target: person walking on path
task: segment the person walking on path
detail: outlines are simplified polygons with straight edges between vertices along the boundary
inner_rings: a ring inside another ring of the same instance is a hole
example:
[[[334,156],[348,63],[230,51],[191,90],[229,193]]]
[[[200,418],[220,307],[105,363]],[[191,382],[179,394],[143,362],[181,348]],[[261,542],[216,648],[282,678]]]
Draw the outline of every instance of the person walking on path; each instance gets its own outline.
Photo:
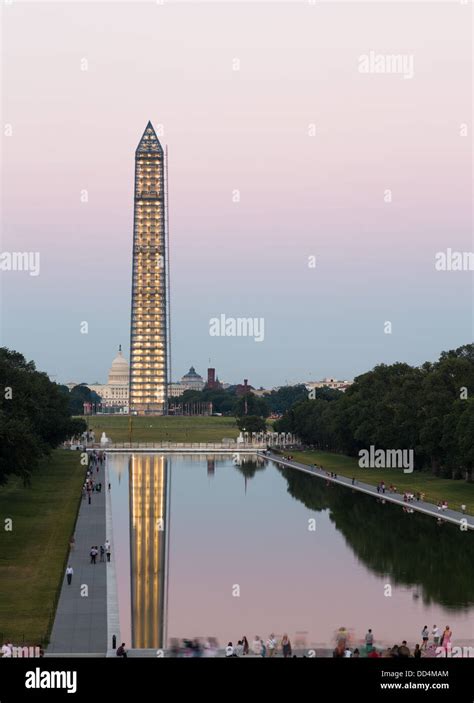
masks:
[[[111,550],[111,546],[109,540],[107,539],[104,544],[104,546],[107,556],[107,562],[110,562]]]
[[[70,549],[71,551],[74,550],[75,544],[75,538],[73,534],[70,539]]]
[[[71,585],[72,577],[74,572],[72,566],[69,564],[66,570],[67,584],[70,585]]]
[[[105,551],[105,549],[103,545],[100,545],[100,562],[104,562],[105,561],[104,557]]]
[[[425,625],[423,629],[421,634],[422,638],[422,642],[421,649],[427,650],[427,647],[429,636],[429,631],[427,626]]]
[[[96,564],[96,559],[98,552],[97,548],[94,546],[92,546],[90,552],[91,562],[89,563],[94,564]]]

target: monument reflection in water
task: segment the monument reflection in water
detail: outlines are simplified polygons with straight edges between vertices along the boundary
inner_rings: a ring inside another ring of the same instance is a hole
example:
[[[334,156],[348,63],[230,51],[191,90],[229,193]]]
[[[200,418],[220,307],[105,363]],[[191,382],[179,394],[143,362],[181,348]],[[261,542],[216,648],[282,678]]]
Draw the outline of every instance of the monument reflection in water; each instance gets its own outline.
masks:
[[[166,620],[168,563],[169,480],[168,460],[163,455],[133,455],[129,462],[130,529],[130,551],[132,648],[163,648],[166,638]]]
[[[382,503],[344,487],[330,485],[305,473],[254,460],[235,462],[235,456],[110,454],[108,462],[113,529],[113,557],[116,568],[121,640],[129,647],[157,650],[169,645],[171,638],[216,637],[221,646],[237,633],[288,634],[294,645],[301,635],[310,648],[332,647],[336,630],[344,625],[359,639],[372,626],[378,642],[391,645],[404,639],[417,643],[423,624],[451,627],[456,645],[474,643],[474,535],[420,514],[405,514],[400,507]],[[243,587],[239,599],[231,594],[237,573]],[[317,532],[307,530],[310,518],[316,520]],[[269,574],[278,574],[268,589]],[[387,583],[391,586],[391,597],[385,596]]]

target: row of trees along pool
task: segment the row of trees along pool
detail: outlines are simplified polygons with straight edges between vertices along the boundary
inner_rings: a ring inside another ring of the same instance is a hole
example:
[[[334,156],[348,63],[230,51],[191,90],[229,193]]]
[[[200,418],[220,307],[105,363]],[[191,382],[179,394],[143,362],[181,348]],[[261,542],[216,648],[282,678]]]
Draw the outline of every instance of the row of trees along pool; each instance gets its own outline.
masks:
[[[468,344],[454,350],[441,353],[438,361],[425,363],[419,367],[413,367],[405,363],[383,364],[357,377],[345,393],[324,388],[317,391],[314,399],[305,398],[295,403],[274,426],[276,431],[295,433],[305,444],[320,450],[334,451],[353,456],[372,445],[381,449],[414,449],[415,469],[429,469],[435,476],[473,481],[474,457],[474,344]]]
[[[72,419],[70,410],[68,389],[60,386],[50,380],[46,373],[37,371],[35,365],[32,361],[27,362],[20,353],[1,347],[0,352],[0,386],[1,390],[0,415],[0,484],[5,484],[11,474],[19,475],[27,485],[32,474],[44,458],[49,455],[52,449],[60,445],[64,440],[85,430],[87,424],[81,419]]]

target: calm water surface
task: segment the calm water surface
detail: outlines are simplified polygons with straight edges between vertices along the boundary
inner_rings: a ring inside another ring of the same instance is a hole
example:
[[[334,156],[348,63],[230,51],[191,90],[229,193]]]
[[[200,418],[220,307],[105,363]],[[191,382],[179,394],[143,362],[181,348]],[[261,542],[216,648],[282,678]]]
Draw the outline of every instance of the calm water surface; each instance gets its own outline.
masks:
[[[115,552],[118,580],[122,639],[136,647],[158,647],[173,637],[216,636],[220,644],[246,636],[288,633],[294,642],[313,646],[333,643],[335,632],[341,625],[353,630],[358,639],[371,627],[377,640],[393,644],[403,639],[416,643],[424,625],[452,626],[454,643],[474,639],[474,536],[450,525],[438,526],[435,520],[418,514],[407,515],[399,508],[337,486],[326,486],[324,481],[252,456],[129,455],[109,455]]]

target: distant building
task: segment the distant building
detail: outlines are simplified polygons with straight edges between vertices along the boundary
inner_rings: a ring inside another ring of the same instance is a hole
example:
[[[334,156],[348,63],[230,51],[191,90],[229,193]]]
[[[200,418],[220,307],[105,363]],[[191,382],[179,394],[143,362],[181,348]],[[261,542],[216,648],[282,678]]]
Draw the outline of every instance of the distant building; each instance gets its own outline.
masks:
[[[121,351],[121,346],[119,346],[119,350],[117,355],[113,361],[108,376],[108,380],[107,384],[86,384],[89,389],[96,392],[102,398],[102,406],[108,408],[116,407],[117,409],[128,410],[129,402],[129,366]]]
[[[252,386],[248,384],[248,379],[244,379],[244,383],[243,384],[239,384],[235,386],[235,392],[237,396],[242,396],[250,393],[254,391],[255,390]]]
[[[168,386],[168,397],[177,397],[181,396],[184,392],[185,389],[183,387],[180,381],[175,383],[170,383]]]
[[[262,388],[256,389],[252,389],[252,394],[258,397],[263,397],[272,393],[272,390],[266,389]]]
[[[204,381],[202,377],[196,372],[194,367],[192,365],[187,374],[184,375],[181,379],[181,385],[184,390],[194,390],[201,391],[204,387]]]
[[[206,389],[215,390],[221,389],[223,387],[219,381],[218,377],[216,377],[216,373],[215,368],[207,368],[207,376]]]
[[[186,390],[202,391],[204,387],[204,380],[201,375],[198,374],[192,365],[189,370],[181,379],[181,381],[168,384],[168,396],[173,398],[181,396]]]
[[[320,381],[312,381],[305,383],[307,390],[326,387],[344,392],[353,382],[349,380],[340,380],[333,378],[324,378]]]

